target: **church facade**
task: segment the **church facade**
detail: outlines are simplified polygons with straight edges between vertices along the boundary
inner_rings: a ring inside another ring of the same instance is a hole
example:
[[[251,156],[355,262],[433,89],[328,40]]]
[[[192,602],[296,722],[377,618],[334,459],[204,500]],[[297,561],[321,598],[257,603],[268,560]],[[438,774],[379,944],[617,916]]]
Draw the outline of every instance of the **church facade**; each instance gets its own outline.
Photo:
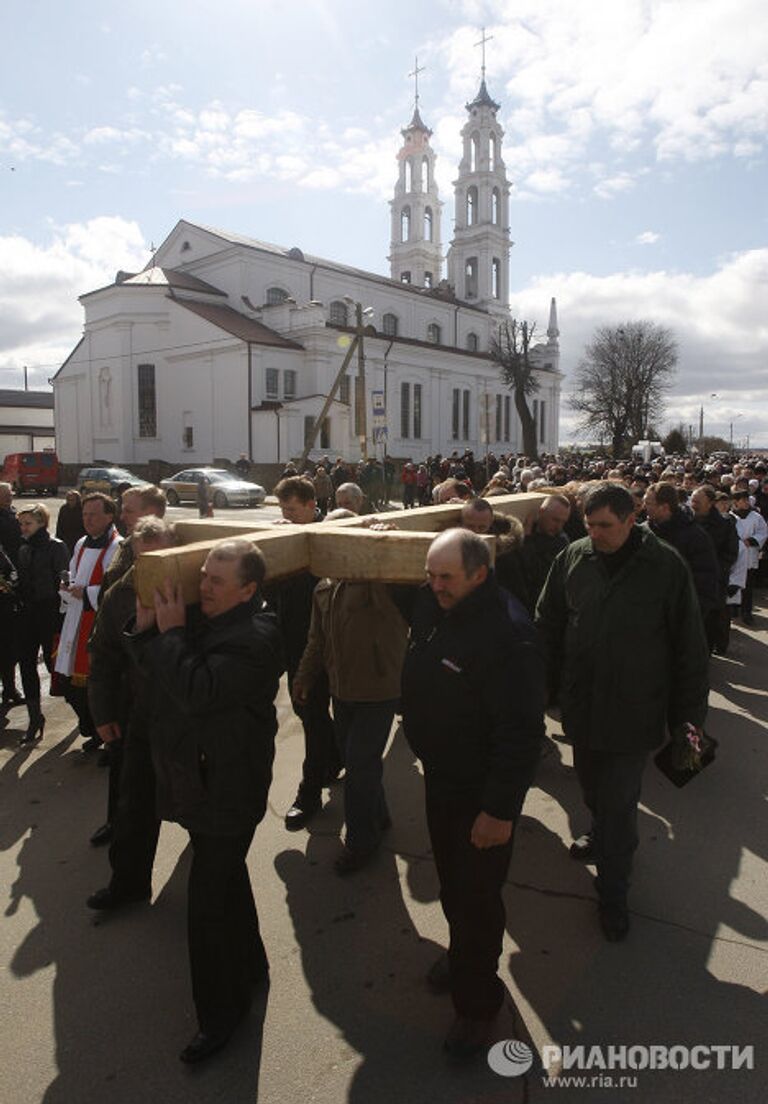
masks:
[[[310,456],[355,459],[366,454],[417,460],[470,448],[476,453],[522,451],[521,431],[513,400],[488,352],[498,325],[509,319],[509,184],[502,155],[503,132],[483,78],[477,97],[469,104],[455,191],[455,226],[444,280],[441,216],[429,130],[416,107],[397,156],[398,174],[391,206],[390,275],[384,276],[183,220],[178,223],[140,274],[119,273],[113,284],[81,296],[86,318],[83,337],[54,377],[57,451],[62,462],[139,464],[159,459],[188,468],[245,455],[258,464],[282,463],[299,456],[312,439]],[[557,450],[561,378],[556,304],[550,301],[546,340],[530,349],[540,388],[532,400],[540,451]]]

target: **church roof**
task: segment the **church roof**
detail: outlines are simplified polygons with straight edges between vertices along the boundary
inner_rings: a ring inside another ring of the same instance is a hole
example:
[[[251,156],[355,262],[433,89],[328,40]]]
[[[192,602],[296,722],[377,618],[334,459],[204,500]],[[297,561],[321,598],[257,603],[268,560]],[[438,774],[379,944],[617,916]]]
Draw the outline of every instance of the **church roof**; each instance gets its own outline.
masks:
[[[274,330],[260,322],[246,316],[225,305],[182,299],[174,299],[176,305],[192,312],[219,328],[246,342],[262,345],[288,349],[303,349],[300,344],[284,337]]]
[[[163,286],[185,290],[196,291],[219,296],[226,297],[226,293],[192,274],[158,266],[153,266],[119,281],[122,286],[144,286],[148,285]]]
[[[469,110],[474,107],[487,106],[496,111],[500,108],[500,104],[493,100],[487,89],[485,79],[483,78],[477,95],[473,101],[465,105],[467,110]]]
[[[412,130],[419,130],[426,134],[428,137],[432,135],[433,131],[428,127],[426,125],[421,118],[418,106],[415,106],[412,118],[408,126],[401,131],[403,135]]]
[[[404,292],[423,297],[426,290],[414,284],[406,284],[386,276],[308,254],[303,254],[303,263],[389,287]],[[298,260],[289,249],[217,228],[181,220],[187,224],[231,243],[293,260]],[[461,301],[461,308],[476,311],[487,316],[487,311],[477,305]]]

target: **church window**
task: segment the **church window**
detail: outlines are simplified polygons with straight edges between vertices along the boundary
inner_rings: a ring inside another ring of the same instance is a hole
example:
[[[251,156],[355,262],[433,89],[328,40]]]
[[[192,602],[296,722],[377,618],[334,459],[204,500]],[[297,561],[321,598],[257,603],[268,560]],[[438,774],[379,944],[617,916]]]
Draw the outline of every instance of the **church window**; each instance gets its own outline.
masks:
[[[508,395],[504,397],[504,442],[510,442],[511,417],[511,397]]]
[[[465,290],[464,294],[466,299],[476,298],[478,293],[477,282],[478,262],[476,257],[471,257],[467,259],[465,266]]]
[[[400,281],[405,284],[411,284],[411,275],[410,271],[403,271],[400,277]]]
[[[342,301],[337,300],[330,303],[330,322],[335,325],[347,326],[348,322],[348,314],[347,305]]]
[[[472,133],[470,140],[470,171],[474,172],[478,171],[479,165],[479,152],[480,142],[478,133]]]
[[[539,403],[539,416],[540,420],[539,435],[539,442],[543,443],[545,439],[546,409],[546,402],[542,399]]]
[[[401,241],[406,242],[410,240],[410,233],[411,211],[410,206],[406,206],[402,209],[401,216]]]
[[[410,193],[413,189],[413,167],[410,158],[405,159],[404,174],[405,192]]]
[[[296,370],[287,369],[284,373],[283,383],[284,399],[294,399],[296,396]]]
[[[320,433],[320,449],[330,449],[330,418],[325,418],[321,424]]]
[[[279,371],[275,368],[267,368],[265,374],[265,395],[267,400],[277,400],[279,396],[278,392],[279,386]]]
[[[392,337],[397,336],[398,332],[398,319],[396,315],[392,313],[385,313],[382,322],[382,328],[384,335]]]
[[[350,377],[345,374],[340,381],[339,396],[339,401],[348,405],[350,402]]]
[[[457,440],[459,437],[460,415],[460,390],[455,388],[452,392],[452,439]]]
[[[441,340],[441,330],[439,325],[435,323],[430,323],[427,328],[427,341],[431,343],[439,344]]]
[[[425,271],[424,276],[424,287],[430,290],[433,286],[433,275],[430,271]]]
[[[304,441],[305,447],[309,445],[312,440],[312,436],[315,422],[315,418],[311,415],[304,416]]]
[[[501,295],[501,263],[498,258],[494,258],[492,262],[491,275],[491,281],[492,297],[498,299]]]
[[[424,214],[424,240],[431,242],[433,239],[433,213],[431,207],[426,207]]]
[[[422,161],[422,181],[424,190],[427,191],[431,189],[430,168],[428,157],[423,156]]]
[[[489,167],[492,172],[497,168],[498,156],[498,140],[496,134],[492,133],[490,136],[489,150],[490,160]]]
[[[138,397],[139,436],[143,438],[154,438],[157,434],[156,387],[155,382],[155,364],[140,364],[137,367]]]
[[[183,447],[186,449],[194,449],[194,428],[190,425],[185,425],[183,429]]]
[[[467,226],[475,225],[478,220],[478,195],[477,188],[473,185],[467,190],[466,217]]]
[[[478,351],[479,342],[477,333],[471,332],[467,335],[466,342],[466,347],[468,351],[474,352]]]
[[[283,304],[288,297],[288,292],[279,287],[271,287],[267,289],[266,296],[266,304],[267,306]]]
[[[491,205],[492,223],[496,225],[500,225],[500,194],[498,188],[494,188],[492,192],[491,201]]]
[[[421,439],[422,433],[422,384],[413,384],[413,439]]]
[[[470,390],[463,390],[462,419],[463,439],[468,441],[469,437],[470,409]]]
[[[503,407],[501,395],[497,394],[496,397],[495,422],[495,440],[499,442],[502,438],[502,413]]]
[[[400,408],[400,437],[407,440],[410,436],[410,384],[406,382],[401,383]]]

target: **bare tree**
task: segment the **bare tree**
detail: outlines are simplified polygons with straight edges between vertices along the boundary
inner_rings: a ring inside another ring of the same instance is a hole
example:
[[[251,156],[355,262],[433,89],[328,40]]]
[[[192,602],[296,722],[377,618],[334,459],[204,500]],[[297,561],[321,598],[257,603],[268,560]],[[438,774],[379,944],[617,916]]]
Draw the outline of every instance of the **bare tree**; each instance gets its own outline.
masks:
[[[512,319],[501,324],[496,335],[490,342],[490,356],[499,366],[502,379],[513,393],[516,410],[521,422],[524,454],[531,458],[538,455],[537,428],[527,398],[539,390],[539,384],[534,374],[534,368],[529,359],[529,351],[536,324]]]
[[[571,407],[582,416],[581,429],[611,437],[614,458],[622,455],[631,443],[644,438],[650,424],[662,421],[665,396],[671,384],[677,360],[677,345],[670,330],[647,320],[640,320],[613,327],[600,327],[585,348],[585,354],[576,371],[576,393],[571,400]]]

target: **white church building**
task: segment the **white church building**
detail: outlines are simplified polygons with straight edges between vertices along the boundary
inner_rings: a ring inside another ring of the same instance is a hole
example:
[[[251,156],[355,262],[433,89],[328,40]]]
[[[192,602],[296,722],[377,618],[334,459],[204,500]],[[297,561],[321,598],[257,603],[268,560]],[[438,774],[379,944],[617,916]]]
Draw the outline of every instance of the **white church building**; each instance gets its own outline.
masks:
[[[509,183],[502,155],[503,132],[483,77],[478,94],[466,107],[462,157],[455,183],[455,225],[447,256],[447,279],[443,278],[441,214],[429,131],[416,106],[397,155],[398,175],[391,204],[390,276],[384,276],[228,232],[180,220],[140,274],[118,273],[115,283],[80,297],[86,313],[83,337],[54,377],[56,441],[61,462],[143,464],[156,459],[187,468],[246,455],[256,464],[283,463],[299,456],[335,382],[353,337],[362,329],[362,358],[353,355],[309,455],[357,459],[362,453],[414,460],[471,448],[475,453],[522,451],[521,429],[512,398],[487,350],[499,324],[509,319]],[[546,339],[530,350],[540,388],[532,400],[540,451],[555,452],[558,442],[561,377],[555,300],[550,301]]]

